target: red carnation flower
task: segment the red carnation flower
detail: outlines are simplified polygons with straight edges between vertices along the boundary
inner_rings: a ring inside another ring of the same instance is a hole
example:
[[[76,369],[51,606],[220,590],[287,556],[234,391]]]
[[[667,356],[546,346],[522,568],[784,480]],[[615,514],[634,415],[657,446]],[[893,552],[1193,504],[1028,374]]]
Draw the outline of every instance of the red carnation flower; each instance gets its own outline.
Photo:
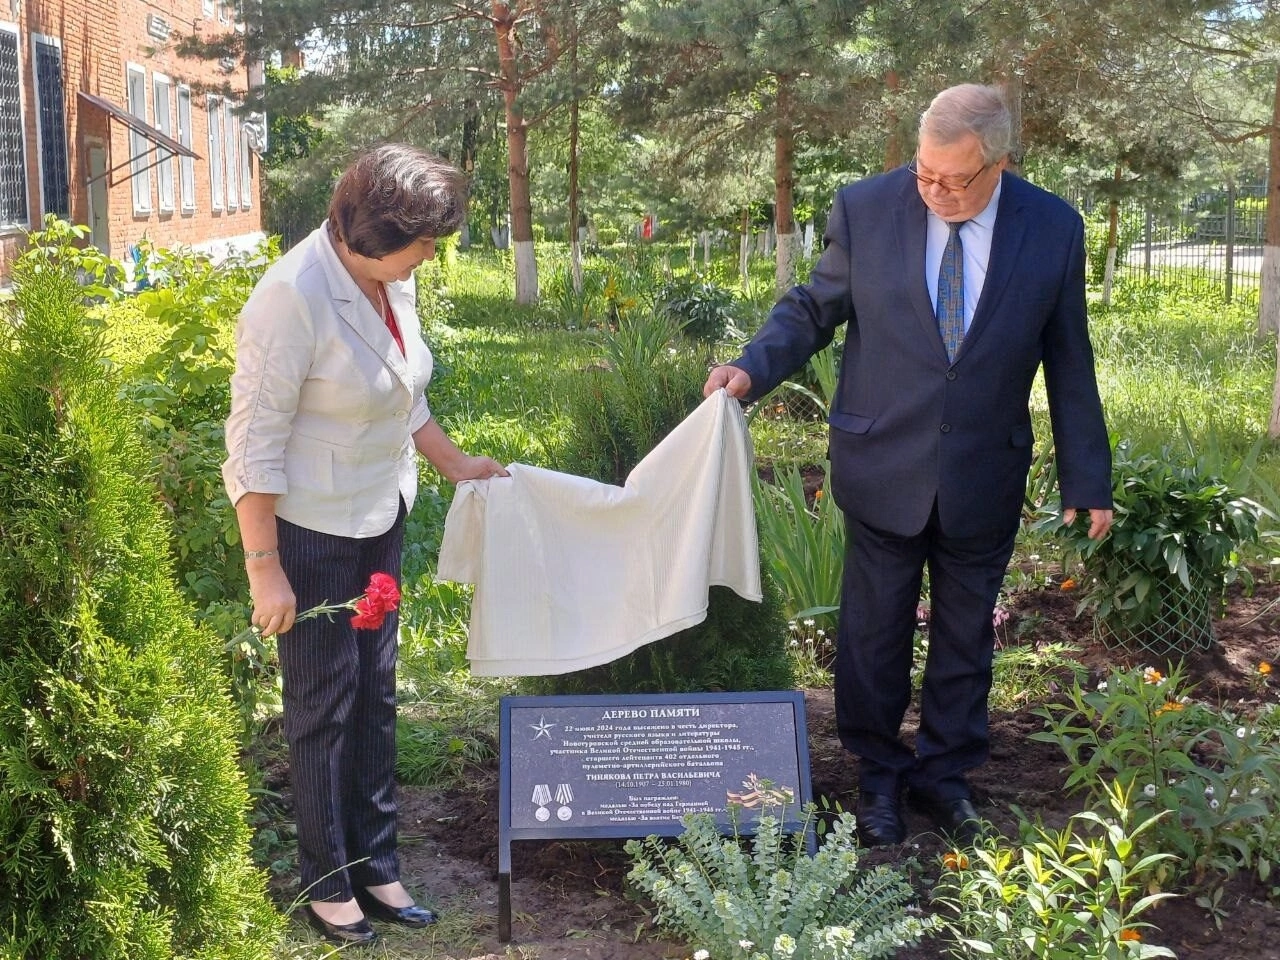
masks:
[[[356,600],[354,607],[355,613],[352,618],[352,626],[358,629],[378,629],[383,625],[386,614],[397,609],[400,601],[400,591],[394,578],[386,573],[377,572],[372,575],[364,595]]]

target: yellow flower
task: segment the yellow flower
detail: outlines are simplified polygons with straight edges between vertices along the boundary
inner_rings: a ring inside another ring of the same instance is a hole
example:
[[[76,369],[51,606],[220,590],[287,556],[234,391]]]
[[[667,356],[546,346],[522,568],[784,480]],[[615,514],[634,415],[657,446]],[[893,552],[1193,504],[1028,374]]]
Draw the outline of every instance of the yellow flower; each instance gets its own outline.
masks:
[[[1076,581],[1072,578],[1065,578],[1060,585],[1060,590],[1065,591],[1069,591],[1075,589],[1076,585]]]
[[[1151,667],[1144,668],[1143,675],[1144,682],[1151,684],[1160,684],[1164,679],[1164,675],[1158,670]]]
[[[1261,661],[1258,667],[1258,673],[1265,676],[1270,674],[1272,671],[1272,663],[1265,661]]]
[[[1123,928],[1119,933],[1119,940],[1122,942],[1142,942],[1142,935],[1136,930],[1129,928]]]
[[[817,489],[814,494],[815,501],[823,499],[824,494],[823,490]],[[1269,665],[1264,665],[1268,667],[1269,672]]]
[[[1184,703],[1177,701],[1168,701],[1156,710],[1157,715],[1169,712],[1176,712],[1184,710]]]
[[[969,865],[969,861],[967,857],[964,853],[957,851],[947,851],[942,858],[944,867],[949,870],[956,871],[968,869]]]

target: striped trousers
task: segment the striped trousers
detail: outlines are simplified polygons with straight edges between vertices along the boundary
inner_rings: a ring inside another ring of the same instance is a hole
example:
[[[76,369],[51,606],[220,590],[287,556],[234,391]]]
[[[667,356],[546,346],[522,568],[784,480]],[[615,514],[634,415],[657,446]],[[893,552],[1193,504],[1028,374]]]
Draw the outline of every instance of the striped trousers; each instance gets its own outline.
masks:
[[[351,625],[351,614],[343,612],[330,618],[322,616],[300,622],[277,640],[283,683],[283,717],[294,797],[302,893],[312,900],[346,901],[353,896],[353,887],[389,883],[399,878],[394,787],[396,747],[395,669],[397,652],[398,611],[389,614],[379,630],[355,630]],[[405,513],[404,504],[390,531],[375,537],[356,539],[315,532],[277,518],[278,546],[282,566],[296,596],[298,612],[324,602],[342,602],[363,594],[374,571],[400,578]]]

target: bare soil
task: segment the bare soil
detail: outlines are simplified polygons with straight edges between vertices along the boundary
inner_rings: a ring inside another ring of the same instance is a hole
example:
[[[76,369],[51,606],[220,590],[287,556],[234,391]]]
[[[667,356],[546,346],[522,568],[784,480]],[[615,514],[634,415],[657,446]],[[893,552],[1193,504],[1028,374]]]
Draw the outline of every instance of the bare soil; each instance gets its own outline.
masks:
[[[626,890],[627,860],[620,841],[521,842],[513,845],[513,939],[505,944],[497,940],[498,771],[495,767],[474,770],[465,785],[447,790],[405,787],[400,790],[402,862],[405,881],[427,904],[443,912],[468,911],[474,921],[454,943],[441,942],[445,926],[432,933],[395,932],[387,942],[406,951],[387,955],[486,960],[513,957],[529,960],[655,960],[689,957],[691,949],[665,939],[653,928],[651,908]],[[1012,804],[1056,827],[1080,808],[1064,791],[1063,758],[1057,747],[1028,740],[1043,724],[1028,708],[991,714],[991,760],[970,777],[979,811],[1007,835],[1016,830]],[[1188,896],[1165,902],[1147,917],[1158,927],[1146,939],[1170,948],[1183,960],[1280,960],[1280,915],[1268,889],[1243,876],[1226,884],[1220,925]],[[1280,584],[1260,582],[1250,597],[1233,588],[1225,615],[1215,622],[1216,647],[1187,660],[1200,699],[1245,709],[1277,694],[1254,683],[1259,661],[1280,662]],[[1025,643],[1067,642],[1076,646],[1095,683],[1115,665],[1135,666],[1145,662],[1095,643],[1090,621],[1074,617],[1074,596],[1050,589],[1018,595],[1009,627],[1022,618],[1031,627],[1020,639]],[[831,690],[805,690],[813,794],[851,810],[855,793],[857,763],[836,740]],[[868,851],[863,863],[899,862],[924,886],[944,849],[924,819],[908,814],[912,835],[902,847]],[[906,960],[944,956],[942,945],[926,943],[898,954]],[[268,786],[283,793],[287,816],[287,771],[279,769]],[[907,717],[908,735],[914,727],[914,716]]]

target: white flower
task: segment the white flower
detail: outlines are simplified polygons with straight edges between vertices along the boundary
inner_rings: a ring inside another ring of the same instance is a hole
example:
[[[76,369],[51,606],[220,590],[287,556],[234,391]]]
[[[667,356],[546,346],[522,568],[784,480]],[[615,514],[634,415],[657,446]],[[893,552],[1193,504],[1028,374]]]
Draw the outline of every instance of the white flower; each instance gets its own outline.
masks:
[[[1032,554],[1028,558],[1030,562],[1035,563],[1039,562],[1040,558],[1039,554]]]
[[[1220,806],[1220,802],[1216,799],[1212,799],[1209,804],[1210,808],[1216,810]]]
[[[1247,736],[1248,732],[1246,727],[1240,726],[1242,727],[1238,727],[1235,734],[1238,739],[1243,739]]]
[[[1096,688],[1098,692],[1106,692],[1108,688],[1108,682],[1104,680],[1099,682]]]
[[[798,640],[793,637],[790,641],[790,646],[794,648],[799,646]]]
[[[750,950],[754,946],[754,942],[746,939],[742,939],[738,941],[739,947],[744,950]]]
[[[1238,789],[1233,788],[1230,793],[1230,798],[1236,798],[1240,795]]]
[[[815,621],[811,618],[807,618],[803,622],[806,627],[810,627],[814,626]]]
[[[1149,783],[1142,789],[1146,797],[1153,798],[1156,796],[1157,790],[1156,785]]]
[[[1213,786],[1209,785],[1204,788],[1204,794],[1206,797],[1210,797],[1214,796],[1215,790]]]
[[[825,630],[820,628],[816,632],[817,637],[825,637],[826,635]]]
[[[693,953],[693,960],[709,960],[710,953],[705,949],[699,949]]]

